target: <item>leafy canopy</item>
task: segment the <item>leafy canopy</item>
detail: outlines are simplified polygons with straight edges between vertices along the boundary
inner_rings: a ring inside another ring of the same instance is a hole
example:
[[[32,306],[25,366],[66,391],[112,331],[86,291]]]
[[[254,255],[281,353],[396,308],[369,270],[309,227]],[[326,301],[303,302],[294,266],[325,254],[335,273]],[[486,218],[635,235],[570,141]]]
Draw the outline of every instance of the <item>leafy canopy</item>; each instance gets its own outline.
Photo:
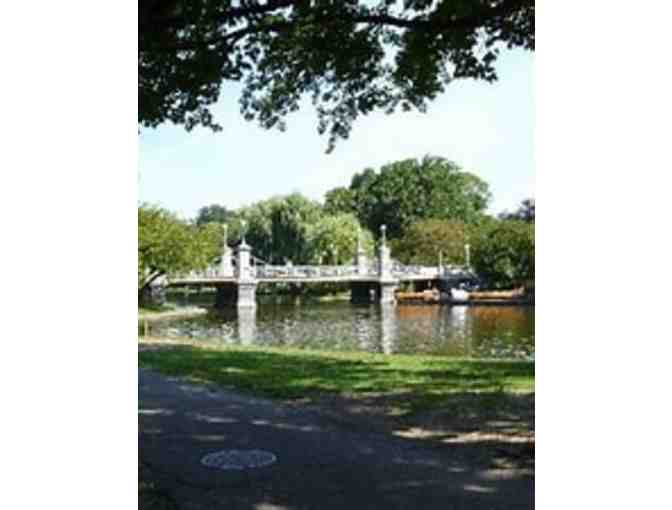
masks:
[[[138,207],[138,290],[141,291],[161,276],[207,268],[219,254],[221,243],[221,228],[213,223],[200,228],[179,219],[175,214],[156,206],[144,204]]]
[[[465,248],[470,229],[464,222],[433,219],[419,221],[410,226],[402,238],[392,242],[392,255],[402,263],[410,264],[435,265],[439,262],[439,253],[443,264],[452,264],[461,265],[465,263]]]
[[[361,245],[364,250],[369,256],[373,255],[374,243],[372,234],[367,230],[361,228],[355,214],[343,213],[333,215],[325,215],[311,227],[309,237],[310,257],[313,263],[334,264],[350,264],[354,263],[359,233]]]
[[[353,261],[357,243],[357,231],[361,230],[361,238],[364,249],[370,252],[373,246],[373,237],[371,233],[362,228],[354,215],[347,213],[330,214],[317,202],[307,198],[297,192],[286,196],[277,196],[248,205],[230,213],[226,222],[229,228],[228,240],[235,244],[241,241],[244,220],[246,243],[252,246],[254,255],[263,261],[275,264],[283,264],[289,261],[295,264],[316,263],[322,259],[324,263],[334,262],[336,255],[341,262]],[[210,206],[202,210],[226,210],[221,206]],[[199,212],[199,219],[205,218]]]
[[[491,82],[498,78],[494,66],[502,47],[534,50],[534,0],[150,0],[139,0],[139,126],[154,127],[168,121],[183,125],[189,130],[198,125],[220,130],[210,110],[219,97],[223,81],[242,82],[241,111],[247,120],[256,120],[263,126],[284,128],[283,118],[297,109],[304,94],[311,98],[318,114],[318,132],[329,134],[329,151],[337,139],[349,137],[352,122],[360,115],[376,110],[417,109],[421,111],[455,79],[472,78]]]
[[[476,230],[471,242],[472,248],[471,263],[476,272],[481,276],[493,287],[504,288],[522,285],[528,287],[534,287],[535,269],[535,237],[534,224],[513,220],[493,220],[485,223]]]
[[[199,209],[196,220],[196,224],[199,226],[209,223],[218,223],[223,224],[230,220],[234,217],[235,213],[223,206],[217,204],[213,204],[208,206],[204,206]]]
[[[431,218],[475,223],[481,218],[491,197],[488,184],[473,174],[462,171],[458,165],[443,158],[427,156],[421,160],[409,159],[383,166],[378,174],[371,168],[354,175],[349,188],[336,188],[326,194],[326,209],[330,211],[353,212],[366,227],[377,234],[381,225],[386,224],[388,236],[392,239],[401,237],[409,226],[418,221]]]
[[[322,217],[322,208],[320,204],[305,197],[298,193],[294,193],[286,196],[280,196],[257,202],[236,211],[236,218],[232,225],[233,239],[240,238],[241,230],[241,221],[245,220],[247,224],[245,231],[246,242],[253,247],[254,255],[268,262],[281,264],[290,260],[294,263],[306,262],[309,250],[309,228]]]

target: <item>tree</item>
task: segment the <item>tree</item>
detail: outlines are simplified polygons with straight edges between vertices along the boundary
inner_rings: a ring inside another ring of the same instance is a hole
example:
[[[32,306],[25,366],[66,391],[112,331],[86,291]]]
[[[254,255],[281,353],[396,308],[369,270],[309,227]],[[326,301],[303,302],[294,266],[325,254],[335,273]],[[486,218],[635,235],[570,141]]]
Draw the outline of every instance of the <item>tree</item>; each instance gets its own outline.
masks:
[[[522,201],[517,210],[512,213],[507,211],[505,211],[499,215],[499,219],[519,220],[529,223],[535,223],[535,198],[529,198]]]
[[[338,187],[328,191],[325,195],[325,202],[324,209],[327,214],[333,215],[341,213],[352,213],[356,212],[356,200],[355,193],[351,190],[345,187]]]
[[[283,117],[298,109],[303,95],[310,96],[318,114],[318,132],[329,134],[329,151],[337,139],[346,138],[355,119],[374,110],[391,111],[417,109],[421,111],[455,79],[471,78],[492,82],[498,78],[494,66],[502,47],[534,50],[534,0],[264,0],[139,0],[139,125],[152,128],[167,121],[183,125],[188,130],[200,125],[216,130],[220,129],[209,108],[218,100],[222,81],[242,81],[241,110],[246,119],[258,121],[262,126],[284,128]]]
[[[520,221],[502,220],[495,220],[485,223],[475,231],[475,235],[471,238],[471,262],[476,272],[488,282],[493,288],[503,288],[522,285],[528,288],[534,287],[535,246],[534,225]]]
[[[465,263],[465,247],[468,237],[468,227],[463,222],[431,219],[412,224],[401,239],[392,242],[392,255],[401,262],[407,264],[434,265],[438,264],[439,254],[442,253],[442,263],[447,264],[454,264],[461,265]]]
[[[218,226],[211,224],[200,227],[179,219],[171,212],[155,206],[145,204],[138,207],[138,290],[140,299],[145,290],[160,277],[205,268],[214,261],[219,254],[221,243],[221,230]]]
[[[198,212],[196,220],[196,224],[199,226],[209,223],[217,223],[224,224],[234,218],[234,212],[229,210],[225,207],[217,204],[212,204],[212,205],[201,207]]]
[[[340,214],[324,216],[313,225],[310,231],[309,238],[311,262],[315,263],[332,264],[353,263],[357,247],[357,237],[359,231],[362,247],[369,256],[373,254],[374,243],[372,234],[367,230],[362,229],[356,217],[352,214],[340,213]]]
[[[277,263],[285,263],[288,259],[295,263],[307,262],[310,255],[309,236],[310,229],[323,215],[322,208],[320,204],[297,193],[282,197],[276,197],[253,204],[236,211],[236,217],[232,224],[232,239],[240,238],[241,230],[241,220],[246,220],[246,241],[252,246],[254,255],[268,262]]]
[[[431,218],[476,223],[482,216],[490,199],[490,193],[487,184],[475,175],[462,171],[458,165],[443,158],[427,156],[421,160],[409,159],[396,162],[383,166],[378,174],[373,169],[366,169],[361,173],[353,176],[349,190],[353,194],[350,200],[335,200],[345,195],[343,191],[332,190],[327,196],[327,207],[331,210],[335,210],[338,204],[344,204],[344,212],[355,212],[360,222],[377,235],[381,225],[386,224],[388,236],[392,239],[400,238],[408,227],[418,221]]]

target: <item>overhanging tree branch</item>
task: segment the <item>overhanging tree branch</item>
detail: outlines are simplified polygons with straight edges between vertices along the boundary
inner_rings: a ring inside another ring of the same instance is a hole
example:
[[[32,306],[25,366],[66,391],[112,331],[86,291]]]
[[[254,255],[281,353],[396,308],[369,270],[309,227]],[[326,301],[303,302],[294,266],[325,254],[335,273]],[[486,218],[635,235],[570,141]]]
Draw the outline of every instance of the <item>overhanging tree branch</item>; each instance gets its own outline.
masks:
[[[252,5],[245,7],[231,7],[218,13],[212,14],[208,21],[209,23],[220,24],[255,15],[263,14],[267,14],[277,10],[301,4],[307,3],[307,0],[269,0],[263,4]],[[165,16],[161,15],[162,11],[157,12],[155,4],[153,8],[147,9],[144,16],[139,18],[139,26],[141,33],[144,28],[179,28],[189,24],[201,21],[199,18],[189,18],[183,12],[179,14],[172,14]],[[147,1],[154,3],[152,0],[140,0],[140,3]]]
[[[467,16],[448,18],[436,15],[432,17],[424,15],[408,18],[401,18],[386,14],[356,14],[346,11],[342,12],[342,17],[338,20],[331,18],[327,15],[315,15],[314,23],[326,28],[337,21],[419,30],[445,31],[458,30],[473,30],[485,24],[487,20],[491,21],[498,18],[505,17],[515,12],[528,2],[524,0],[505,0],[493,6],[487,2]],[[211,45],[230,45],[251,34],[269,32],[277,32],[283,30],[290,30],[296,21],[278,21],[267,23],[262,22],[251,24],[246,27],[232,31],[210,39],[193,41],[185,40],[179,43],[174,43],[163,45],[159,43],[141,47],[141,51],[150,51],[154,50],[171,51],[205,48]],[[301,0],[279,0],[262,5],[245,8],[231,9],[221,16],[216,17],[212,20],[221,23],[253,14],[261,14],[302,3]],[[165,27],[172,23],[160,23]]]
[[[495,66],[501,47],[534,49],[534,0],[441,0],[434,2],[379,2],[374,6],[362,0],[277,0],[228,2],[221,0],[139,0],[139,125],[153,128],[167,121],[182,124],[188,130],[199,125],[216,130],[220,129],[209,108],[219,99],[221,84],[226,80],[245,81],[240,101],[242,114],[266,127],[283,127],[282,117],[299,108],[299,98],[306,93],[312,95],[318,118],[318,133],[329,132],[330,144],[337,138],[346,138],[356,117],[376,109],[391,112],[397,108],[422,110],[454,79],[471,78],[491,82],[497,78]]]

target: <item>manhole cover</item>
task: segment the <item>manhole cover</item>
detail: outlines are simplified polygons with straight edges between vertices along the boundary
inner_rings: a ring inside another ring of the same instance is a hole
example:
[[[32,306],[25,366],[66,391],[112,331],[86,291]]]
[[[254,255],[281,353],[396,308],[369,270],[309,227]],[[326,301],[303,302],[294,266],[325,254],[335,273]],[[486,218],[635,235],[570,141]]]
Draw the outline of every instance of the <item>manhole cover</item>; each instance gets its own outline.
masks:
[[[224,450],[205,455],[201,460],[202,464],[207,467],[225,470],[242,470],[266,466],[276,462],[276,456],[270,452],[259,450]]]

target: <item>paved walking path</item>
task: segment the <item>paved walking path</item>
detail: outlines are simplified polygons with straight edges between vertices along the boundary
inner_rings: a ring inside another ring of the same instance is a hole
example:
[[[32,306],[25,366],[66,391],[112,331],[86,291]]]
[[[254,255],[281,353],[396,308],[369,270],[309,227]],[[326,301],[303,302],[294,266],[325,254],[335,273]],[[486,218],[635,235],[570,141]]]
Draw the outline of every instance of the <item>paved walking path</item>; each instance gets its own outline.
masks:
[[[339,423],[315,411],[291,407],[222,390],[194,385],[140,368],[139,382],[140,460],[151,472],[156,485],[168,493],[181,510],[212,509],[430,509],[499,509],[512,510],[533,508],[533,477],[476,466],[468,459],[468,452],[458,446],[436,449],[420,442]],[[277,461],[269,466],[243,471],[221,471],[202,466],[199,461],[205,454],[224,449],[257,449],[269,451],[276,455]]]

